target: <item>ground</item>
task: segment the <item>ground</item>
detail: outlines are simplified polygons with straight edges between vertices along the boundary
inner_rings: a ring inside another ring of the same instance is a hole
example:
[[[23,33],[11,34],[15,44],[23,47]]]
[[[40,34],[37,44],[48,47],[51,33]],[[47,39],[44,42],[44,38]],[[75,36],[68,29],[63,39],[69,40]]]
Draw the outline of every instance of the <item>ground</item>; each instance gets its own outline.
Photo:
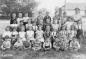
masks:
[[[27,50],[23,51],[19,50],[13,51],[12,50],[6,51],[0,51],[0,59],[85,59],[86,57],[86,47],[85,38],[82,40],[84,40],[81,48],[78,53],[66,51],[61,52],[57,52],[53,50],[49,51],[46,52],[46,53],[42,51],[38,52],[35,52],[31,50]],[[0,19],[0,33],[2,33],[7,25],[9,25],[9,21],[5,21],[7,20],[1,21]],[[85,35],[85,37],[86,37],[86,36]],[[7,57],[7,55],[8,55],[8,56]]]

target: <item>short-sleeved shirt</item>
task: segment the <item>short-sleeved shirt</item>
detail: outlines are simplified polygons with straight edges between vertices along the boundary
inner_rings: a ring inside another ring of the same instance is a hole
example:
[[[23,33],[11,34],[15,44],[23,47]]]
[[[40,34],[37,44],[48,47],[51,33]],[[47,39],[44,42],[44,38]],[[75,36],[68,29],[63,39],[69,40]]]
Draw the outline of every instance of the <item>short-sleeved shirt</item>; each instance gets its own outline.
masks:
[[[21,18],[17,18],[17,22],[19,25],[21,20],[22,21],[25,19]]]

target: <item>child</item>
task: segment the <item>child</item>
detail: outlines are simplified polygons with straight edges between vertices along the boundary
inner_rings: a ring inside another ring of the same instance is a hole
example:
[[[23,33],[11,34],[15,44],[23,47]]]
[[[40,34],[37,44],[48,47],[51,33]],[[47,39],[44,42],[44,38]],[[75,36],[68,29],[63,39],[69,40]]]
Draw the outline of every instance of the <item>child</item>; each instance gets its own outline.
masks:
[[[34,21],[32,25],[33,31],[36,31],[37,29],[36,21],[35,23]]]
[[[70,38],[72,38],[76,36],[77,32],[77,31],[74,25],[71,26],[70,35],[69,34]]]
[[[31,25],[32,27],[31,20],[28,20],[28,24],[26,24],[25,28],[26,26],[26,30],[27,32],[27,28],[28,30]]]
[[[36,39],[41,42],[42,47],[43,49],[44,37],[44,33],[42,29],[42,26],[40,25],[39,24],[38,29],[36,32]]]
[[[72,25],[75,23],[71,20],[74,20],[70,17],[68,17],[67,22],[63,25],[68,29],[66,30],[70,30]]]
[[[59,38],[55,38],[57,39],[53,42],[53,48],[57,51],[61,50],[60,49],[60,44],[59,46],[60,41]]]
[[[83,36],[82,24],[82,22],[80,21],[78,21],[77,26],[77,35],[76,36],[78,40],[79,38],[79,43],[82,43],[82,40],[81,40]]]
[[[10,40],[9,36],[5,36],[5,42],[4,40],[1,46],[2,51],[3,50],[10,49],[11,47],[11,38]]]
[[[31,27],[30,25],[29,30],[26,31],[26,33],[27,41],[33,43],[31,42],[35,41],[34,35],[34,31],[32,29],[32,25]]]
[[[70,42],[70,46],[69,47],[71,51],[78,51],[80,49],[80,45],[77,39],[75,38],[77,37],[73,37],[72,41]]]
[[[26,41],[26,35],[25,28],[22,27],[20,32],[19,33],[19,37],[21,41]]]
[[[44,42],[44,36],[43,38],[44,33],[42,29],[42,26],[38,26],[38,30],[36,32],[36,39],[41,42]]]
[[[23,18],[23,14],[21,13],[19,13],[18,16],[17,20],[17,24],[20,24],[20,20],[21,22],[23,20],[24,22]]]
[[[17,24],[17,17],[16,13],[12,13],[11,17],[10,24]]]
[[[8,26],[4,29],[6,30],[2,33],[2,38],[4,38],[5,36],[9,36],[7,37],[11,38],[12,32],[10,30],[10,26]]]
[[[37,41],[34,41],[32,49],[36,51],[37,51],[41,50],[41,42],[39,40],[35,40]]]
[[[45,50],[50,50],[52,47],[51,42],[48,38],[47,41],[46,39],[43,45],[44,50],[47,51]]]
[[[13,49],[17,48],[15,49],[19,48],[22,48],[23,47],[23,43],[20,38],[17,38],[17,43],[16,41],[13,47],[15,48]]]
[[[43,26],[43,21],[42,18],[39,22],[37,19],[37,25],[39,25]]]
[[[23,18],[24,22],[24,26],[25,25],[27,24],[29,19],[31,18],[28,17],[28,13],[25,13]]]
[[[25,28],[24,24],[23,26],[23,21],[24,20],[20,21],[20,23],[18,27],[18,32],[23,28]]]
[[[51,41],[50,37],[51,39],[51,31],[50,26],[46,26],[46,29],[44,33],[44,39],[47,40],[45,39],[50,39]]]
[[[59,27],[58,20],[53,20],[53,22],[52,26],[53,30],[58,31],[59,29]]]
[[[66,26],[62,27],[62,29],[59,33],[63,36],[67,36],[68,33],[65,27]]]
[[[49,18],[47,18],[45,23],[43,24],[46,25],[51,25],[51,19]]]
[[[17,28],[13,28],[12,35],[12,39],[11,42],[13,46],[17,40],[18,35]]]

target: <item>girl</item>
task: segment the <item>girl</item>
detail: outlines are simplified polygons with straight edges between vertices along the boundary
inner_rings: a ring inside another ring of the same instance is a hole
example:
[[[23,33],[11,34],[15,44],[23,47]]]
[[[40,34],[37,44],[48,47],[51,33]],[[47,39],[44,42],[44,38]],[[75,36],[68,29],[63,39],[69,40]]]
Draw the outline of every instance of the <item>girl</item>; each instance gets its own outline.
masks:
[[[19,13],[18,16],[17,20],[17,24],[20,24],[20,20],[21,22],[23,20],[24,22],[23,18],[23,14],[21,13]]]
[[[75,23],[71,20],[74,20],[70,17],[68,17],[67,22],[63,25],[67,28],[68,32],[71,28],[71,26]]]
[[[35,40],[37,41],[34,41],[32,49],[36,51],[37,51],[41,50],[41,42],[39,40]]]
[[[69,34],[70,38],[72,38],[76,36],[77,32],[77,31],[74,25],[71,26],[70,35]]]
[[[60,44],[59,46],[60,42],[59,38],[55,38],[57,39],[53,42],[53,48],[57,51],[61,50],[60,49]]]
[[[13,28],[12,34],[12,38],[11,43],[13,46],[17,40],[18,35],[17,28]]]
[[[29,19],[31,18],[28,17],[28,13],[25,13],[23,18],[24,22],[24,26],[25,25],[27,24]]]
[[[53,30],[58,31],[59,29],[59,27],[58,20],[53,20],[53,22],[52,26]]]
[[[50,39],[51,41],[50,37],[51,39],[51,33],[50,29],[51,31],[50,26],[46,26],[46,31],[44,33],[44,38],[45,40]]]
[[[36,31],[37,29],[36,21],[35,23],[34,21],[32,25],[33,31]]]
[[[34,31],[32,29],[32,25],[31,27],[30,25],[29,30],[26,31],[26,33],[27,41],[33,43],[31,42],[35,41],[34,35]]]
[[[4,40],[1,46],[2,51],[3,50],[10,49],[11,47],[11,38],[10,40],[9,36],[5,36],[5,42]]]
[[[26,26],[26,30],[27,32],[27,28],[28,30],[31,25],[32,27],[31,20],[30,18],[28,21],[28,24],[26,24],[25,28]]]
[[[8,26],[4,29],[6,30],[2,33],[2,38],[4,38],[5,36],[9,36],[7,37],[11,38],[12,32],[10,30],[10,26]]]
[[[36,32],[36,38],[40,43],[41,41],[41,46],[43,49],[44,37],[44,33],[42,29],[42,25],[41,27],[39,24],[38,29]]]
[[[25,28],[24,24],[23,26],[23,21],[24,20],[20,21],[20,23],[18,27],[18,32],[22,29],[20,28]]]
[[[22,42],[25,41],[26,41],[26,35],[25,28],[22,27],[20,32],[19,33],[19,37]]]
[[[10,24],[17,24],[17,18],[16,13],[12,13],[11,20],[10,19]]]
[[[73,37],[72,41],[70,42],[70,46],[69,47],[71,51],[78,51],[80,49],[80,45],[77,39],[75,38],[77,37]]]
[[[23,43],[20,38],[17,38],[17,43],[16,41],[13,47],[15,48],[13,49],[22,48],[23,47]]]
[[[47,51],[45,50],[50,50],[52,47],[51,42],[48,38],[47,41],[46,39],[43,45],[44,50]]]
[[[36,39],[41,42],[44,42],[44,36],[43,38],[44,33],[42,29],[42,26],[38,26],[38,30],[36,32]]]
[[[37,18],[37,25],[43,25],[43,17],[41,12],[39,12],[39,14]]]

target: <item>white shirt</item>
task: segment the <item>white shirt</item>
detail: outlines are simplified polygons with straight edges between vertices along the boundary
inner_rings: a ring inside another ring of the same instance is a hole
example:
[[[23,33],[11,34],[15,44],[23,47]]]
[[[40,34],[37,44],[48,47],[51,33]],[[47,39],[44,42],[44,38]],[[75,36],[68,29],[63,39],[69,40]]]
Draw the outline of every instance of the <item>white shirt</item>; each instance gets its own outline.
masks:
[[[20,21],[24,20],[22,19],[24,18],[17,18],[17,23],[20,24]]]
[[[25,34],[27,33],[24,32],[19,32],[19,37],[21,38],[25,38]]]
[[[58,24],[52,24],[53,29],[58,30],[59,26]]]
[[[18,35],[18,33],[19,32],[16,31],[12,32],[12,35]]]
[[[8,36],[11,37],[12,33],[13,32],[8,31],[4,31],[6,32],[3,32],[2,37]]]
[[[11,45],[10,41],[4,41],[3,43],[3,47],[8,48],[12,47],[11,46]]]
[[[43,33],[42,29],[41,31],[37,30],[36,33],[36,38],[43,38],[44,31]]]
[[[24,22],[28,22],[29,18],[30,17],[23,17]]]
[[[31,30],[26,32],[29,39],[30,38],[34,38],[34,31]]]

